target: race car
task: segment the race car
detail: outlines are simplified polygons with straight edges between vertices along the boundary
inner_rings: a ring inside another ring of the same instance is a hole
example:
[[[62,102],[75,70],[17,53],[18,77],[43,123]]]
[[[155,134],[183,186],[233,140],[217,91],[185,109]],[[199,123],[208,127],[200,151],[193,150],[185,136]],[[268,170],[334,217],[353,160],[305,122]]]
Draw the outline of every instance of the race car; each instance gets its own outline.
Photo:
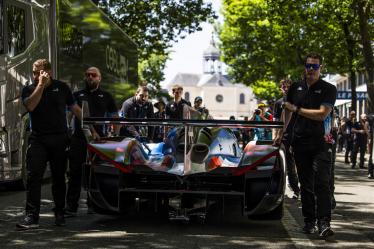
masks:
[[[249,217],[269,219],[280,219],[283,214],[283,204],[285,185],[285,158],[283,150],[276,146],[272,146],[272,141],[251,141],[242,149],[232,129],[269,128],[282,128],[282,122],[270,122],[223,120],[175,120],[149,119],[145,120],[118,118],[85,118],[82,124],[117,124],[139,126],[165,126],[172,127],[164,141],[160,143],[152,143],[138,138],[122,137],[107,138],[99,142],[92,141],[88,143],[88,159],[84,169],[84,185],[87,191],[90,205],[97,213],[125,213],[132,210],[139,210],[143,207],[153,207],[155,211],[167,213],[170,220],[189,220],[193,217],[199,217],[204,219],[210,206],[219,204],[224,208],[225,198],[237,199],[242,206],[242,213]]]

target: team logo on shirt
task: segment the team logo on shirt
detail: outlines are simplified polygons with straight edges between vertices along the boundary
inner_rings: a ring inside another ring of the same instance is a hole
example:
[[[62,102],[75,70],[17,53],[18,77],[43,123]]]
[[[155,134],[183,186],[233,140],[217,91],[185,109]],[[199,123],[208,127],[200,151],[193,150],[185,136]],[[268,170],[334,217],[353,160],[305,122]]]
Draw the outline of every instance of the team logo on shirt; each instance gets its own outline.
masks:
[[[302,91],[303,90],[301,86],[300,85],[297,89],[298,91]]]
[[[97,95],[102,98],[105,96],[102,94]]]
[[[321,89],[317,90],[316,90],[313,92],[320,94],[321,93]]]
[[[56,88],[51,91],[55,92],[58,92],[59,90],[60,89]]]
[[[86,95],[83,93],[82,93],[78,96],[83,97]]]

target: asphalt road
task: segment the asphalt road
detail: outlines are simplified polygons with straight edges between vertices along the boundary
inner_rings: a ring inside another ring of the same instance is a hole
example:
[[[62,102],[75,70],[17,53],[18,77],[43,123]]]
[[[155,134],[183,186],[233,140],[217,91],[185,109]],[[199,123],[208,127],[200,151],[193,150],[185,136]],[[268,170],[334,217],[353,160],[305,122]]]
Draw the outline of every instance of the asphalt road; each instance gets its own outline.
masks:
[[[53,206],[50,191],[50,184],[44,184],[42,191],[42,209],[39,229],[24,231],[17,231],[14,224],[23,217],[24,201],[25,193],[21,191],[10,191],[4,188],[0,189],[0,248],[147,248],[311,248],[374,248],[374,180],[367,179],[366,170],[360,169],[353,170],[342,163],[342,158],[339,154],[336,169],[336,191],[337,207],[333,215],[332,225],[336,235],[325,241],[318,238],[316,234],[307,236],[300,232],[302,224],[300,201],[288,198],[290,194],[287,190],[285,214],[281,221],[261,221],[249,220],[241,214],[239,205],[231,205],[225,209],[225,216],[218,211],[212,213],[205,224],[194,222],[186,224],[171,222],[155,214],[144,213],[121,216],[113,216],[93,214],[87,214],[86,206],[82,197],[82,204],[77,217],[66,219],[66,227],[57,227],[53,225],[54,218],[51,210]]]

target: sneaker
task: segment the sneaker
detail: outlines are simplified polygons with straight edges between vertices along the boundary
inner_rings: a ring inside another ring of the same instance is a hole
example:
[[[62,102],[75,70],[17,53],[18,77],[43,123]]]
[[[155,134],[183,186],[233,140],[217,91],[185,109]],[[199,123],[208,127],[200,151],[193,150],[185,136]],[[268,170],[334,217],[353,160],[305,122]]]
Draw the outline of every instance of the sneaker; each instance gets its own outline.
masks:
[[[319,237],[324,238],[326,238],[330,236],[334,235],[334,234],[333,230],[332,230],[329,222],[323,220],[319,222],[318,227]]]
[[[356,164],[352,164],[351,167],[353,170],[355,168]]]
[[[65,225],[65,221],[64,214],[62,213],[55,213],[55,225],[58,226],[63,226]]]
[[[316,229],[315,224],[314,222],[305,222],[305,224],[302,230],[303,232],[303,233],[307,234],[311,234],[315,233]]]
[[[372,173],[369,173],[368,175],[368,179],[374,179],[374,177]]]
[[[26,230],[27,229],[34,229],[39,227],[38,219],[37,219],[32,215],[27,215],[23,220],[16,224],[16,226],[17,228]]]

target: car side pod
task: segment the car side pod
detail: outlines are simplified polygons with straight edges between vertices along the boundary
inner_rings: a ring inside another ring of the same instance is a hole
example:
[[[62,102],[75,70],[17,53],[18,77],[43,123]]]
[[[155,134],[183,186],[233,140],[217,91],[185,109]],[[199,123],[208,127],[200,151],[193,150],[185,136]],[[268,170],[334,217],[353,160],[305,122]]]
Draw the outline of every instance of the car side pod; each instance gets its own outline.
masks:
[[[200,164],[204,162],[205,162],[209,154],[210,149],[209,149],[208,145],[204,144],[195,144],[192,146],[190,158],[191,158],[191,162]]]

